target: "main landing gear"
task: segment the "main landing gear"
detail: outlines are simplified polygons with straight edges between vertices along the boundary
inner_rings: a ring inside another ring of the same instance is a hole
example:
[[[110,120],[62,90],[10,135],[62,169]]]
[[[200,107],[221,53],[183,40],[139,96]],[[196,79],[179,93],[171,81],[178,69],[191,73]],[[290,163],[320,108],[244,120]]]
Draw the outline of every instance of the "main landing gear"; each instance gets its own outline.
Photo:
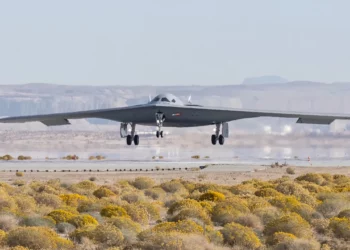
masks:
[[[221,123],[217,123],[219,124],[216,124],[215,135],[214,133],[211,137],[211,141],[213,145],[216,145],[218,141],[220,145],[224,145],[225,140],[225,136],[224,138],[223,134],[220,134],[220,129],[222,124]]]
[[[157,126],[158,129],[156,133],[156,137],[159,138],[159,137],[163,138],[163,133],[162,129],[164,120],[165,122],[165,117],[163,113],[159,112],[158,111],[155,115],[156,122]]]
[[[132,145],[133,142],[135,146],[139,145],[139,135],[137,135],[135,131],[136,125],[137,124],[131,123],[131,134],[128,134],[128,129],[127,131],[128,123],[121,123],[120,132],[120,134],[122,138],[126,138],[126,144],[128,145]]]

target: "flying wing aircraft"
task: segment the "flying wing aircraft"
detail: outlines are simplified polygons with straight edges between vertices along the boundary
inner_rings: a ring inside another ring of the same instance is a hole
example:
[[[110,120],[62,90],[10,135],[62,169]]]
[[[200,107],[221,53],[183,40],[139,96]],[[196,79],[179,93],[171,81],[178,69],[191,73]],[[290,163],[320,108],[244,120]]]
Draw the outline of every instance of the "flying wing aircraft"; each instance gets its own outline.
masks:
[[[191,103],[185,104],[178,98],[171,94],[160,94],[146,104],[125,107],[74,112],[39,115],[1,118],[0,123],[19,123],[39,121],[48,126],[67,125],[70,119],[95,118],[107,119],[120,122],[120,134],[122,138],[126,138],[127,145],[135,144],[139,145],[139,137],[135,129],[137,124],[151,126],[156,126],[158,129],[156,133],[157,138],[163,137],[163,127],[190,127],[211,125],[215,125],[215,134],[211,135],[211,141],[214,146],[217,142],[222,146],[225,140],[229,135],[229,131],[228,122],[240,119],[259,117],[274,117],[297,118],[297,123],[318,124],[330,124],[337,119],[350,119],[350,115],[322,114],[316,114],[293,112],[285,112],[263,111],[242,109],[222,108],[208,107],[197,105]],[[131,126],[131,133],[128,132],[128,126]]]

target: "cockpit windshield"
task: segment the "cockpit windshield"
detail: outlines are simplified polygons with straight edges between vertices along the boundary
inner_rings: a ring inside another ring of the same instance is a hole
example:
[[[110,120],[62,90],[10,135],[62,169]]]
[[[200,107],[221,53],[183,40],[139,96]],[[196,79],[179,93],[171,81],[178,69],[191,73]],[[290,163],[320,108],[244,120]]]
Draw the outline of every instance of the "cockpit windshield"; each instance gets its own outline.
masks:
[[[160,100],[163,102],[171,102],[165,97],[164,97]]]
[[[158,95],[152,99],[151,103],[159,103],[159,102],[172,104],[177,105],[183,105],[183,104],[180,99],[175,96],[171,94],[160,94]]]

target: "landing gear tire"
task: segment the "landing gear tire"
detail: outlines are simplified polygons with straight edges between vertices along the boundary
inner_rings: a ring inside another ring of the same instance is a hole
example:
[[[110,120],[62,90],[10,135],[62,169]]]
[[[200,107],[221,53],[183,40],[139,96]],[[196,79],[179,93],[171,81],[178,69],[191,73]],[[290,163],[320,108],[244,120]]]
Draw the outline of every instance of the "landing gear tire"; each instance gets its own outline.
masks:
[[[220,135],[218,141],[219,139],[219,144],[222,145],[224,144],[225,139],[223,135]]]
[[[160,137],[163,138],[163,131],[160,131]]]
[[[160,132],[158,130],[156,133],[156,137],[159,138],[160,134]]]
[[[135,146],[139,145],[139,135],[135,135],[133,139],[134,143],[134,145],[137,145]]]
[[[211,141],[213,145],[216,145],[217,139],[216,135],[213,134],[211,137]]]
[[[131,145],[132,143],[132,136],[131,135],[127,135],[126,139],[127,145]]]

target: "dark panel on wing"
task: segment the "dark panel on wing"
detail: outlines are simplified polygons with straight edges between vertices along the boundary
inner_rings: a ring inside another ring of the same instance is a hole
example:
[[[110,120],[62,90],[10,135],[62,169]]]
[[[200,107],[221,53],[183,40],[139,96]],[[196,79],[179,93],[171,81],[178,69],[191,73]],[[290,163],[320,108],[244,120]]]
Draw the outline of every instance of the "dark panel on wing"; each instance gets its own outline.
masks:
[[[61,118],[57,118],[53,119],[40,121],[47,126],[52,126],[67,125],[72,124],[67,120],[69,119]]]
[[[327,125],[331,124],[334,120],[335,119],[319,118],[299,118],[297,121],[297,123],[310,124],[322,124]]]

